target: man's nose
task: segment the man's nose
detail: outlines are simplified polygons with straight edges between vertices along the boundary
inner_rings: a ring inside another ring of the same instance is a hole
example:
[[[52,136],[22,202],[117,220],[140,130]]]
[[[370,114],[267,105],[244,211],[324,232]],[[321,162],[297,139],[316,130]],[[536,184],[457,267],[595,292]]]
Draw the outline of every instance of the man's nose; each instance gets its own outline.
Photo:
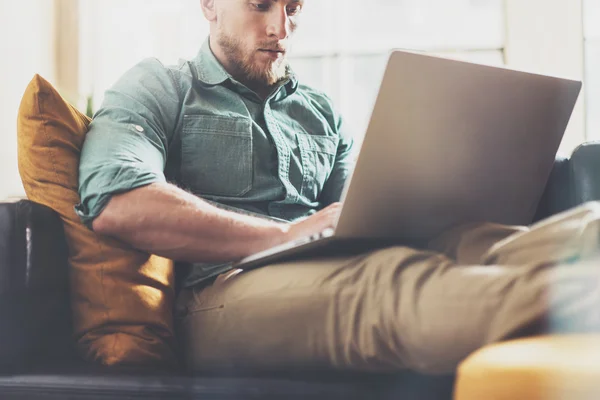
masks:
[[[269,14],[268,20],[267,33],[269,37],[275,36],[280,40],[284,40],[289,36],[290,28],[290,21],[285,7],[280,8],[278,7],[273,7],[273,11]]]

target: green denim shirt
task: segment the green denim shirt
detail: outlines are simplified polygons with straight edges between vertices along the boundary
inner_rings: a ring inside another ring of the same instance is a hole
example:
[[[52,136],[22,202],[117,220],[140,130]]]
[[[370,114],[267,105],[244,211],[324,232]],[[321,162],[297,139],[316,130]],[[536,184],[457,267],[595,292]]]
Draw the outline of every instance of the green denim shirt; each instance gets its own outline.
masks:
[[[112,195],[157,182],[171,182],[209,201],[237,210],[290,221],[307,216],[340,199],[344,183],[352,167],[352,139],[341,131],[341,118],[335,112],[330,99],[321,92],[299,84],[294,74],[284,82],[265,100],[229,75],[212,53],[207,39],[196,58],[171,67],[165,66],[155,59],[145,60],[127,72],[106,94],[101,108],[94,117],[82,149],[79,173],[80,202],[75,210],[87,226],[102,212]],[[187,281],[187,286],[229,270],[229,265],[210,265],[198,264]]]

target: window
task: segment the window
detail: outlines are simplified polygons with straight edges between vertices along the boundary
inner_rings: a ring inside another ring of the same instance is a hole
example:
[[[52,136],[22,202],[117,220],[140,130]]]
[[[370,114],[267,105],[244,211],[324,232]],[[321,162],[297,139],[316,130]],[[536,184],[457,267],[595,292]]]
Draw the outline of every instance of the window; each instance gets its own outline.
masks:
[[[338,0],[308,0],[306,4],[290,57],[292,66],[302,82],[312,85],[328,93],[346,119],[346,126],[359,137],[364,131],[389,50],[393,48],[407,48],[486,63],[503,64],[504,32],[504,13],[503,0],[368,0],[347,0],[342,3]],[[98,105],[104,91],[127,69],[145,57],[155,56],[168,64],[176,62],[178,58],[191,58],[195,56],[208,32],[208,25],[202,15],[198,0],[81,0],[82,51],[80,61],[83,69],[81,87],[85,92],[93,93]]]
[[[363,134],[389,48],[406,48],[426,51],[447,56],[584,80],[584,94],[575,109],[560,150],[567,154],[584,140],[600,140],[600,24],[600,2],[595,0],[334,0],[308,0],[291,56],[293,66],[303,82],[316,86],[331,95],[346,120],[346,126],[359,137]],[[23,0],[19,2],[0,2],[1,33],[0,48],[8,61],[0,68],[9,79],[0,94],[0,132],[4,145],[0,149],[0,198],[10,195],[23,195],[16,166],[15,121],[21,94],[33,73],[40,73],[56,85],[66,98],[85,110],[87,96],[92,95],[97,108],[106,90],[129,68],[144,58],[156,56],[169,65],[181,58],[194,58],[208,33],[208,24],[203,18],[198,0]]]
[[[593,140],[600,140],[600,23],[600,3],[596,0],[584,0],[584,26],[585,72],[586,94],[586,122],[587,138]]]
[[[345,119],[347,128],[359,138],[365,129],[390,49],[397,48],[427,51],[436,54],[479,62],[503,65],[504,31],[505,22],[503,0],[371,0],[367,2],[360,0],[349,0],[340,5],[339,0],[322,0],[318,2],[307,2],[291,59],[293,68],[302,80],[323,90],[331,95]]]

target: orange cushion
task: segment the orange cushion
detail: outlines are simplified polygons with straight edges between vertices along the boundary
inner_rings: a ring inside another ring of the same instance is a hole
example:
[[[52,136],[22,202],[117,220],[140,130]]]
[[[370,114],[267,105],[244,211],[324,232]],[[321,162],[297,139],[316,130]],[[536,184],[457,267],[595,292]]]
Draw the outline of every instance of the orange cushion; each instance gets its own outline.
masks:
[[[600,335],[591,334],[565,335],[547,336],[510,341],[486,347],[475,353],[462,363],[459,369],[455,392],[455,400],[551,400],[600,399]]]
[[[172,261],[139,252],[117,241],[97,235],[82,224],[73,207],[79,203],[78,186],[78,169],[80,152],[90,119],[68,104],[46,80],[36,75],[27,88],[21,103],[18,119],[18,158],[20,174],[28,199],[52,208],[61,216],[69,249],[69,257],[75,338],[79,352],[85,359],[109,365],[174,364],[176,359],[172,317],[174,298],[174,274]]]

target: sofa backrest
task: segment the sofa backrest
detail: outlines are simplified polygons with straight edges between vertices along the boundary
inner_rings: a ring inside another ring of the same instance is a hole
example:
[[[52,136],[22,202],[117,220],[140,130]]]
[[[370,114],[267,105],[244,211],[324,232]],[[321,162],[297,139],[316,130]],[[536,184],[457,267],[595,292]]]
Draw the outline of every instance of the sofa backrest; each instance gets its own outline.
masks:
[[[574,152],[569,161],[571,177],[571,206],[600,199],[600,142],[587,142],[578,147]]]
[[[10,203],[0,203],[0,370],[14,370],[38,364],[43,360],[73,358],[71,316],[68,285],[67,250],[60,219],[54,212],[43,206],[27,201],[21,201]]]
[[[550,177],[543,196],[540,202],[535,219],[537,221],[586,202],[600,200],[600,142],[587,142],[575,149],[570,158],[557,157]]]

